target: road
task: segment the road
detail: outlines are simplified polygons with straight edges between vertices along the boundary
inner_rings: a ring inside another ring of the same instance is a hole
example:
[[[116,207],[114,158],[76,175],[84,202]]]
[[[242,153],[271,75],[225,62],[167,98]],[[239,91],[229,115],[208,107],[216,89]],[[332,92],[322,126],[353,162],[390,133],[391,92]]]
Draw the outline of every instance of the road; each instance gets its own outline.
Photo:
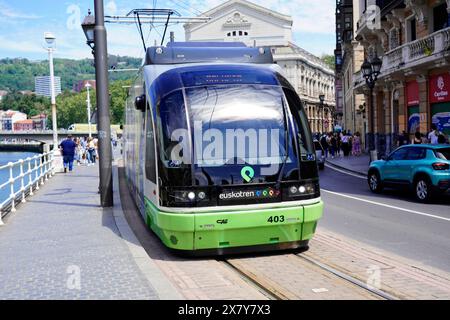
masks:
[[[320,174],[321,194],[325,204],[324,216],[319,225],[337,233],[345,235],[356,240],[394,253],[449,272],[450,268],[450,197],[442,198],[431,204],[420,204],[406,191],[386,190],[381,194],[374,194],[370,192],[365,179],[336,171],[331,168],[327,167]]]

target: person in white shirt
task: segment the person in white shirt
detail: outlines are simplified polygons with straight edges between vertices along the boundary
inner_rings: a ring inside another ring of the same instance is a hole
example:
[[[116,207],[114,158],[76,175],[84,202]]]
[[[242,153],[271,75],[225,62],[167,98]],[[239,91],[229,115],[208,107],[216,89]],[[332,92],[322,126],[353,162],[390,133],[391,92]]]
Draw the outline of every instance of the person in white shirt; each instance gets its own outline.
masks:
[[[437,128],[435,124],[432,124],[431,129],[432,127],[432,131],[428,134],[427,138],[428,138],[429,143],[434,144],[438,144],[438,138],[441,133],[437,130]]]

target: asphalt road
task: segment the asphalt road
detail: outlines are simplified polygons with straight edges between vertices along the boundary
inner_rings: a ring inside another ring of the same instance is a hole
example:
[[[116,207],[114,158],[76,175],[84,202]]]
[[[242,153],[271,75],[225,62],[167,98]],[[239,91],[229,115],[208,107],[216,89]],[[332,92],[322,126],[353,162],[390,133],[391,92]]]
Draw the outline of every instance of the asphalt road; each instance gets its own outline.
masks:
[[[385,189],[382,194],[374,194],[369,190],[366,179],[361,178],[336,171],[331,168],[327,167],[320,174],[321,195],[325,205],[324,216],[319,225],[359,241],[425,264],[450,272],[450,196],[443,197],[431,204],[423,204],[416,202],[412,195],[406,190],[401,191]]]

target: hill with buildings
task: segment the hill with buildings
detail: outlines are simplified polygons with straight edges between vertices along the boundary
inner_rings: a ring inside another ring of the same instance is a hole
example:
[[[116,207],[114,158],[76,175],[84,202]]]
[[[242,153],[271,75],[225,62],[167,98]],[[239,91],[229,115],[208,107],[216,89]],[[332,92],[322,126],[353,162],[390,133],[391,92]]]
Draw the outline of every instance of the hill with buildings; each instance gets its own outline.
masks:
[[[27,90],[34,91],[35,82],[34,78],[37,76],[43,76],[48,75],[49,71],[48,61],[31,61],[27,59],[19,58],[6,58],[0,60],[0,90],[5,90],[10,92],[17,91],[23,91]],[[61,90],[72,90],[73,86],[81,80],[95,79],[95,71],[93,59],[71,60],[73,59],[54,59],[55,76],[61,77]],[[111,55],[109,58],[109,65],[115,69],[138,68],[141,64],[142,60],[139,58],[115,56]],[[110,75],[110,81],[129,79],[134,74],[129,72],[112,72]]]

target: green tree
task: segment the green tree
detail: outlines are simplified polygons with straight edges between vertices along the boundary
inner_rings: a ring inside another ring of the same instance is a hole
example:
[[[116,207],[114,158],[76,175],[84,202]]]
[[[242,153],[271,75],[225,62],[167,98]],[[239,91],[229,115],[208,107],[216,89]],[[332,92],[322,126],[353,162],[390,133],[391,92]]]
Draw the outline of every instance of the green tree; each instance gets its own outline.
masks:
[[[321,58],[332,70],[335,70],[335,59],[334,55],[323,54]]]

